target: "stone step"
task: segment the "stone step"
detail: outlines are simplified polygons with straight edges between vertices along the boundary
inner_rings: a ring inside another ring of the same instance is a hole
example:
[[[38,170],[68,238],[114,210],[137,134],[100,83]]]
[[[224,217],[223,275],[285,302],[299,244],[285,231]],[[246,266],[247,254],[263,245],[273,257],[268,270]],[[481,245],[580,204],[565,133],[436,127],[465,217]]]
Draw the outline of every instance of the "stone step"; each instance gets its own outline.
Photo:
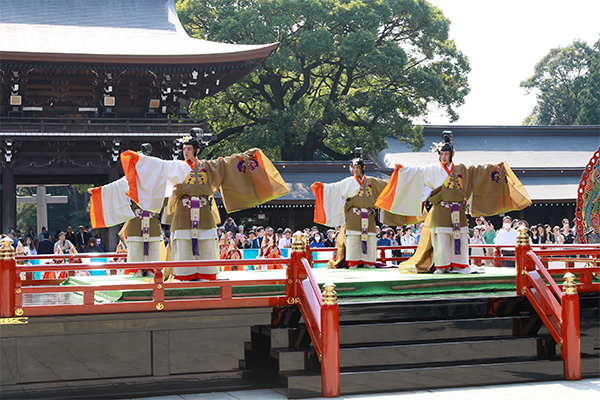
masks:
[[[492,360],[515,357],[532,357],[554,355],[556,351],[556,345],[549,336],[547,337],[507,338],[472,341],[472,340],[418,344],[383,345],[340,347],[340,368],[369,368],[387,366],[399,366],[420,365],[438,363],[467,363],[479,360]],[[281,349],[276,349],[271,352],[272,357],[278,360],[280,373],[313,369],[317,371],[320,367],[313,348],[299,350]]]
[[[506,359],[491,363],[476,363],[453,365],[443,365],[420,367],[365,369],[358,371],[348,371],[342,370],[340,377],[341,395],[397,391],[427,390],[444,388],[478,386],[558,380],[564,379],[563,362],[559,356],[545,359],[530,358]],[[321,378],[320,371],[308,374],[288,374],[280,376],[282,381],[287,384],[288,389],[287,398],[321,397]],[[582,362],[583,378],[597,377],[600,372],[600,357],[583,357]]]

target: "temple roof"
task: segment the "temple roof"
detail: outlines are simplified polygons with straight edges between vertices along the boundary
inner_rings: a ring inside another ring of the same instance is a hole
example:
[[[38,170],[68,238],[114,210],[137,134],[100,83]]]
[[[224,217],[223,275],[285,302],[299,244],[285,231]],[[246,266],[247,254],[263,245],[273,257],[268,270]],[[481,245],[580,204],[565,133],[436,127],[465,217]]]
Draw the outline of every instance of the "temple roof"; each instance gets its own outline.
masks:
[[[2,61],[35,62],[120,64],[163,64],[234,63],[263,59],[276,49],[278,44],[248,45],[211,42],[190,37],[184,30],[177,16],[174,0],[64,0],[58,1],[36,0],[1,0],[0,5],[0,50]]]
[[[600,126],[425,126],[423,132],[425,144],[420,152],[415,152],[407,146],[395,139],[387,139],[389,147],[371,159],[383,170],[394,168],[397,163],[407,166],[423,166],[438,162],[438,155],[429,151],[433,142],[442,142],[441,133],[445,130],[452,130],[454,137],[453,141],[456,154],[453,162],[471,165],[507,162],[519,178],[534,201],[575,201],[582,171],[600,145]]]
[[[482,164],[506,161],[513,168],[550,168],[554,169],[575,168],[583,169],[600,145],[600,126],[435,126],[431,125],[424,128],[425,146],[417,152],[395,139],[386,139],[389,146],[372,159],[379,167],[392,168],[398,163],[408,166],[421,166],[438,162],[438,155],[429,151],[433,142],[442,142],[441,132],[450,129],[454,135],[453,141],[456,154],[455,162],[466,164]]]

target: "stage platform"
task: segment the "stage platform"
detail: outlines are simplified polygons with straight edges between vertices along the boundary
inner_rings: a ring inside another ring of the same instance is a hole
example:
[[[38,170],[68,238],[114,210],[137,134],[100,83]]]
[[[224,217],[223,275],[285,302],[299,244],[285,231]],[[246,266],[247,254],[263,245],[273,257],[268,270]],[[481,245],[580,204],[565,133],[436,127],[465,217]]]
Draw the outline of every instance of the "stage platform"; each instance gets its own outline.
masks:
[[[3,398],[117,399],[159,395],[223,392],[256,389],[282,389],[288,398],[314,397],[321,392],[318,360],[296,306],[287,306],[279,311],[270,307],[30,317],[27,324],[3,325],[0,341],[0,388]],[[397,268],[379,269],[329,270],[321,267],[312,270],[319,284],[335,282],[339,302],[342,395],[381,391],[406,391],[503,383],[517,383],[563,379],[563,366],[559,348],[549,336],[525,297],[516,295],[515,270],[510,268],[484,267],[485,272],[478,274],[401,274]],[[580,295],[583,371],[583,378],[599,376],[598,293]],[[141,284],[153,281],[150,277],[108,276],[69,277],[67,285]],[[24,303],[45,304],[82,304],[83,296],[75,293],[49,293],[33,297],[23,296]],[[220,272],[220,280],[260,280],[285,278],[285,270]],[[151,295],[149,290],[106,291],[98,295],[96,301],[113,302],[143,300]],[[218,296],[218,287],[166,291],[167,297]],[[236,288],[234,296],[284,293],[282,285]]]
[[[515,268],[484,267],[485,273],[469,274],[401,274],[397,268],[355,269],[339,269],[335,270],[320,268],[312,269],[320,286],[331,281],[335,284],[339,302],[367,301],[370,299],[379,301],[400,296],[404,298],[428,298],[476,295],[515,295]],[[152,282],[153,278],[116,275],[95,275],[69,277],[62,285],[93,285],[142,284]],[[256,270],[254,271],[223,271],[218,274],[218,280],[262,280],[285,279],[285,270]],[[120,291],[116,290],[97,293],[96,302],[114,302],[151,299],[151,290],[134,290]],[[233,287],[233,297],[242,297],[248,294],[257,295],[277,295],[284,294],[284,285],[263,285],[259,286]],[[219,288],[193,288],[189,289],[166,289],[166,298],[207,297],[219,297]],[[76,292],[66,300],[71,304],[78,304],[78,296]],[[34,301],[34,298],[24,299],[24,302]]]

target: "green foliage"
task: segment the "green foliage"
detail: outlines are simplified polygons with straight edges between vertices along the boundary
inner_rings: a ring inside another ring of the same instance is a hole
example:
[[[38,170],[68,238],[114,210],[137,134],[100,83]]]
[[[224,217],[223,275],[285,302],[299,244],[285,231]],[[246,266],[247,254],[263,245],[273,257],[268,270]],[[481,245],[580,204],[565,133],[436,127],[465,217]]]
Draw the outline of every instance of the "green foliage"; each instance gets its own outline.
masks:
[[[90,225],[89,208],[89,197],[86,189],[92,185],[71,185],[73,186],[54,187],[50,186],[46,188],[48,194],[59,196],[68,196],[68,203],[64,204],[47,204],[48,225],[47,228],[51,235],[54,235],[56,231],[65,231],[68,226],[72,226],[74,231],[77,231],[77,226],[82,225]],[[37,204],[19,204],[17,207],[17,229],[21,231],[22,235],[26,234],[29,227],[32,227],[38,234],[37,227]],[[18,196],[30,196],[36,193],[36,187],[19,187],[17,193]]]
[[[520,84],[528,92],[535,92],[537,96],[537,103],[532,112],[524,121],[524,125],[575,125],[580,113],[582,102],[586,102],[586,107],[593,107],[594,97],[596,101],[596,111],[598,98],[597,82],[598,70],[595,71],[596,81],[590,78],[592,56],[596,52],[584,42],[576,41],[571,45],[563,48],[559,47],[551,50],[535,67],[534,75]],[[596,85],[596,93],[593,92],[593,85]],[[586,117],[582,116],[581,121]]]
[[[594,44],[594,52],[590,57],[589,72],[584,89],[578,94],[578,99],[580,106],[579,113],[575,122],[576,125],[600,125],[600,40]]]
[[[427,107],[432,104],[442,107],[454,122],[458,117],[454,109],[462,104],[469,91],[466,75],[471,70],[467,59],[448,38],[449,21],[439,10],[424,0],[265,0],[250,1],[219,0],[182,0],[177,3],[179,17],[190,35],[212,41],[246,44],[279,43],[279,47],[263,64],[259,70],[219,94],[196,102],[189,114],[195,118],[210,118],[220,142],[205,151],[204,156],[216,156],[259,146],[270,158],[288,160],[313,160],[315,156],[348,159],[354,147],[363,147],[368,154],[374,154],[386,147],[385,137],[393,137],[404,141],[418,151],[424,143],[420,128],[412,125],[413,118],[427,115]]]

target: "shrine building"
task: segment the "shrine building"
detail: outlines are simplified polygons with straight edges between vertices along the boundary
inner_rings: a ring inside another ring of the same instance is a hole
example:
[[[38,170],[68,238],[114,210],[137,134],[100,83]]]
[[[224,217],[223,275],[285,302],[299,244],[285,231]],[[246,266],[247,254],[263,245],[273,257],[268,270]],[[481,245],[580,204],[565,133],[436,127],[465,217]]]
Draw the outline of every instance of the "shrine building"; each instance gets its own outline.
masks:
[[[119,160],[119,153],[128,149],[139,150],[141,143],[150,143],[154,150],[152,154],[165,159],[177,158],[179,150],[173,140],[188,134],[192,126],[211,130],[207,122],[189,119],[187,113],[192,101],[213,95],[237,82],[256,69],[278,47],[277,43],[261,45],[219,43],[192,38],[185,32],[177,16],[174,0],[83,0],[72,2],[2,0],[0,4],[0,106],[1,198],[0,231],[5,232],[16,225],[16,185],[88,184],[103,185],[122,176]]]

